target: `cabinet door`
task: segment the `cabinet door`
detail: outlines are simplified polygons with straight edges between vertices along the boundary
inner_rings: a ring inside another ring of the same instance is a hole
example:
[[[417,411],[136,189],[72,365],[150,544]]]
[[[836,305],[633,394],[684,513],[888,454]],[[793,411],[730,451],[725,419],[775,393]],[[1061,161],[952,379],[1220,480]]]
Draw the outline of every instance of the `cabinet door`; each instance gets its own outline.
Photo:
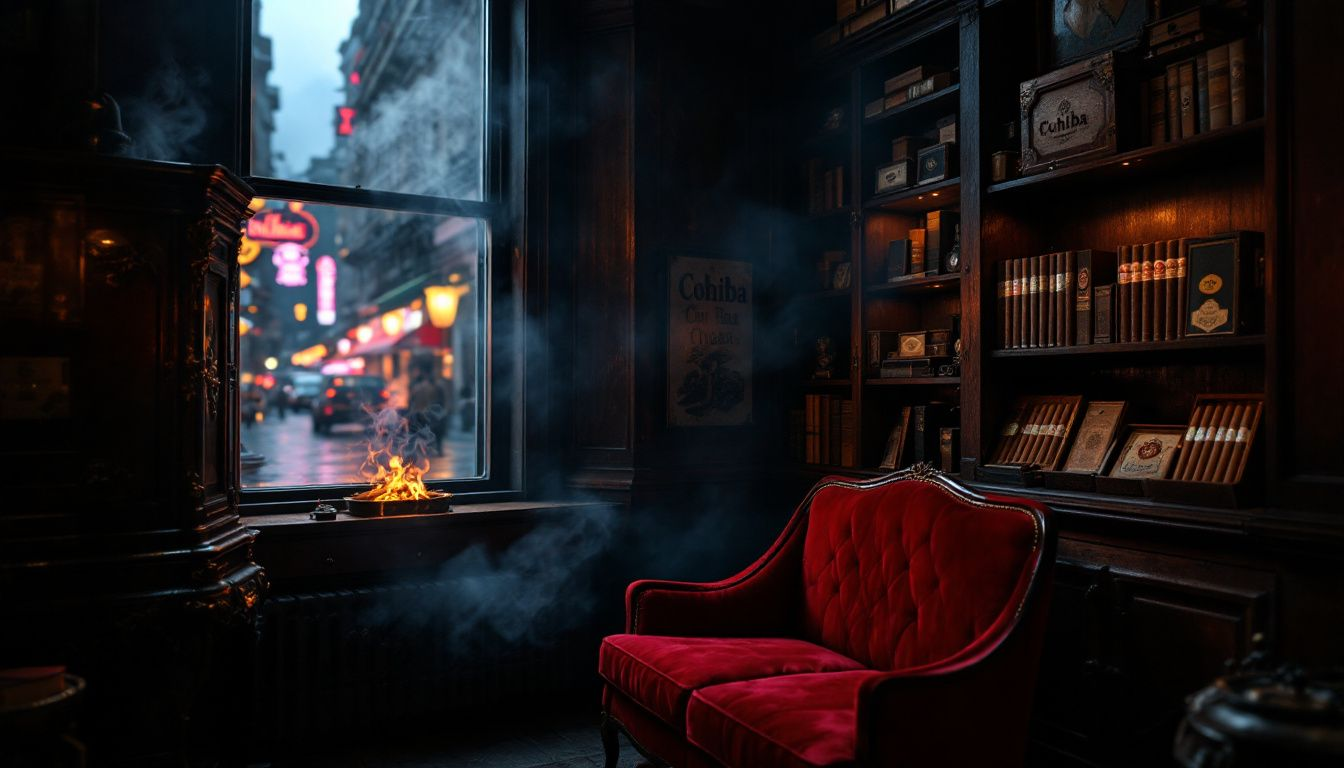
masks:
[[[1223,672],[1225,660],[1241,658],[1249,652],[1253,635],[1271,627],[1275,579],[1273,574],[1189,559],[1065,539],[1061,540],[1055,595],[1038,691],[1036,737],[1040,752],[1056,757],[1065,754],[1101,765],[1165,765],[1176,725],[1184,711],[1184,699]]]

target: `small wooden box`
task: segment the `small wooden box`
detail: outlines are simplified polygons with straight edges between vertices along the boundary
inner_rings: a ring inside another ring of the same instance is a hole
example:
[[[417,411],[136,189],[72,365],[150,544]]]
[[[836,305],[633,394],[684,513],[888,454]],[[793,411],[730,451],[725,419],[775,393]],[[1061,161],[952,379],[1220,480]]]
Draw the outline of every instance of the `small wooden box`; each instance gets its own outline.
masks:
[[[1108,52],[1022,83],[1019,92],[1022,145],[1021,159],[1023,175],[1047,170],[1061,163],[1115,154],[1117,145],[1115,69],[1114,53]]]
[[[936,124],[938,131],[938,143],[953,143],[957,142],[957,117],[955,113],[939,119]]]
[[[926,357],[927,331],[922,331],[900,333],[899,337],[898,358],[921,358]]]
[[[1182,452],[1190,452],[1189,456],[1172,471],[1172,479],[1145,480],[1145,491],[1156,500],[1201,506],[1234,507],[1246,506],[1258,501],[1260,473],[1253,471],[1259,466],[1260,458],[1256,439],[1263,414],[1264,395],[1260,394],[1196,395],[1190,423],[1187,427]],[[1179,474],[1184,467],[1223,466],[1222,480],[1192,479],[1192,473]],[[1200,417],[1201,409],[1215,408],[1212,419],[1207,426]],[[1243,410],[1234,424],[1232,419],[1238,408]],[[1218,407],[1226,408],[1228,413],[1219,414]]]
[[[1020,153],[1013,151],[1002,150],[991,154],[991,182],[996,183],[1009,180],[1018,176],[1020,165]]]
[[[880,194],[904,189],[910,186],[912,182],[912,162],[907,158],[878,169],[876,176],[875,194]]]
[[[920,150],[918,154],[918,171],[917,184],[923,184],[935,182],[953,178],[957,175],[957,145],[953,143],[941,143]]]
[[[892,140],[892,160],[896,162],[912,160],[916,157],[919,150],[927,146],[930,142],[926,138],[919,136],[902,136]]]
[[[884,98],[879,98],[865,103],[864,110],[864,118],[872,118],[881,115],[884,110]]]

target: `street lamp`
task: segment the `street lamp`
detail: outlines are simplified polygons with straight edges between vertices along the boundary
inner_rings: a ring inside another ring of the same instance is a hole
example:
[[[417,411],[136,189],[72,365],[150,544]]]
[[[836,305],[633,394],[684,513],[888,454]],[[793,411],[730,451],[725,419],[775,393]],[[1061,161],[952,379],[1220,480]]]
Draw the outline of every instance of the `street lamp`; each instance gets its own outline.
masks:
[[[455,323],[460,299],[462,295],[469,291],[469,285],[445,285],[443,286],[429,286],[425,287],[426,305],[431,323],[434,327],[442,329],[451,327]]]

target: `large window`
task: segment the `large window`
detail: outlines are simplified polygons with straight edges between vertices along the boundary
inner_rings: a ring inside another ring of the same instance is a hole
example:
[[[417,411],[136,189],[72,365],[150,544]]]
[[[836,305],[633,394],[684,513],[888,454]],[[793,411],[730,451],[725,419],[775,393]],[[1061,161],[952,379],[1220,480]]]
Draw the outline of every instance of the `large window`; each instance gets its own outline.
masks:
[[[418,467],[425,481],[461,489],[499,487],[491,449],[491,237],[502,228],[498,185],[487,172],[499,150],[489,140],[491,14],[486,0],[253,0],[251,16],[249,178],[263,197],[255,199],[242,250],[240,316],[244,504],[328,498],[355,490],[387,473],[389,461]]]

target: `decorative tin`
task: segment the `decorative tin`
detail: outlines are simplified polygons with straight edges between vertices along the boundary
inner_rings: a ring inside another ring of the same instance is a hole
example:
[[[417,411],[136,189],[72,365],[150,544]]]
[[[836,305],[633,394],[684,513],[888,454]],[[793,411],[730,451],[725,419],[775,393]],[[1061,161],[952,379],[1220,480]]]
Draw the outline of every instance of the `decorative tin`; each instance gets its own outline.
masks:
[[[1022,129],[1021,172],[1026,174],[1048,170],[1061,163],[1114,154],[1118,145],[1115,110],[1115,56],[1109,52],[1022,83],[1020,89],[1020,110]]]
[[[900,190],[911,185],[911,162],[908,158],[878,169],[876,177],[875,193],[880,194]]]
[[[956,143],[941,143],[921,150],[918,154],[918,174],[917,183],[922,184],[945,180],[956,176],[957,158]]]

